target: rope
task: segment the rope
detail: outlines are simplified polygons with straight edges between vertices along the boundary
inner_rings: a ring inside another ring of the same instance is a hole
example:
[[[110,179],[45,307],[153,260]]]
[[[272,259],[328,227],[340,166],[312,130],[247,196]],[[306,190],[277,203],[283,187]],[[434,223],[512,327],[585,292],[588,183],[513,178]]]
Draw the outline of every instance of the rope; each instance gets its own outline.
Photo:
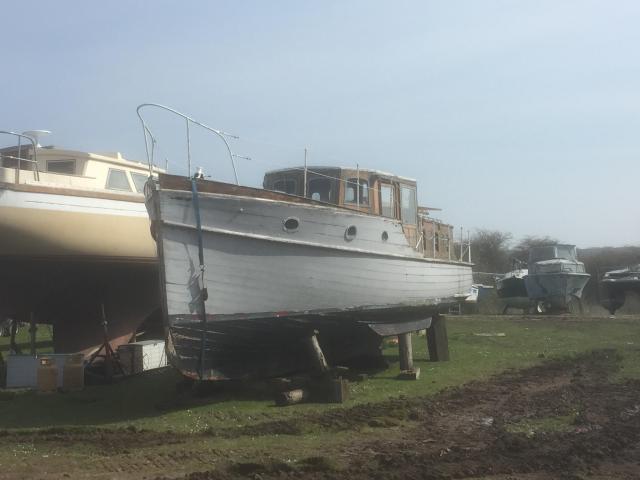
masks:
[[[208,297],[208,293],[205,284],[205,279],[204,275],[205,271],[202,230],[197,185],[197,178],[191,178],[192,188],[192,193],[194,213],[196,224],[196,229],[198,237],[198,249],[200,272],[200,280],[202,283],[200,294],[202,306],[202,331],[199,368],[199,379],[203,380],[205,359],[206,337],[206,325],[207,321],[206,306],[206,301]]]

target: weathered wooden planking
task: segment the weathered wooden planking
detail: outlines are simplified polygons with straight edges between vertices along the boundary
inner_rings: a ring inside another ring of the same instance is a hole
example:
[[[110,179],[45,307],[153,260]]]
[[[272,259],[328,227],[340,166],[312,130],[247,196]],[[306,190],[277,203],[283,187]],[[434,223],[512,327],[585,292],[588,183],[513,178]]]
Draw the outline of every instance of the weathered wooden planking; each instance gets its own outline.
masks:
[[[311,310],[405,303],[410,304],[420,303],[425,300],[449,297],[469,289],[472,280],[470,269],[464,266],[422,262],[407,262],[398,258],[380,258],[365,254],[358,254],[294,245],[262,242],[258,240],[210,234],[205,236],[204,254],[206,265],[205,280],[209,295],[206,305],[208,312],[222,314]],[[198,252],[192,238],[193,233],[171,228],[163,236],[164,256],[168,314],[193,313],[199,293],[198,278]]]
[[[207,229],[215,228],[239,234],[257,235],[294,242],[313,242],[331,247],[359,248],[386,253],[423,258],[407,242],[400,222],[383,217],[366,215],[333,207],[321,207],[313,205],[295,205],[271,200],[215,195],[201,194],[199,200],[202,225]],[[167,192],[161,192],[162,221],[195,227],[195,220],[190,194]],[[298,219],[298,228],[294,231],[287,231],[284,227],[285,220],[291,218]],[[356,226],[356,234],[352,239],[347,236],[347,229],[351,226]],[[387,240],[382,239],[385,232]]]

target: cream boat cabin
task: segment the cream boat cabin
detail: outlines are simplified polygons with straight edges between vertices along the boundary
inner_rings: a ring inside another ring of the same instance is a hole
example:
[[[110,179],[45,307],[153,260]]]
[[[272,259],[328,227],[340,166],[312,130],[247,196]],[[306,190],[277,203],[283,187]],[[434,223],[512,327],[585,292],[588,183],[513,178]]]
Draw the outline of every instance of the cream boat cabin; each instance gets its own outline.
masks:
[[[1,137],[11,144],[0,149],[0,303],[0,315],[23,320],[35,316],[38,323],[54,323],[55,348],[59,351],[89,351],[102,342],[101,307],[104,303],[113,345],[128,340],[140,322],[157,306],[157,293],[153,278],[157,265],[155,244],[150,234],[142,189],[149,176],[149,166],[125,159],[120,153],[99,154],[52,147],[40,147],[35,140],[27,135],[4,132]]]

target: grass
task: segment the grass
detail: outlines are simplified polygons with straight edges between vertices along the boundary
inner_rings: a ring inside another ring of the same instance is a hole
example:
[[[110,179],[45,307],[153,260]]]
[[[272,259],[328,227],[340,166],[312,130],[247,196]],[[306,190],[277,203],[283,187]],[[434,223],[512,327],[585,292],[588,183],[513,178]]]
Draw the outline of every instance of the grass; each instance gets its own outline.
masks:
[[[37,353],[53,353],[52,330],[50,325],[36,325],[36,349]],[[30,351],[30,341],[29,326],[25,324],[20,327],[16,335],[16,344],[23,354],[28,354]],[[5,356],[9,354],[10,346],[10,337],[0,337],[0,356]]]
[[[567,415],[532,419],[524,419],[518,422],[506,425],[506,431],[513,433],[518,433],[523,434],[528,437],[532,437],[538,433],[569,432],[574,430],[577,414],[573,414]]]
[[[421,379],[417,381],[402,381],[395,379],[399,372],[396,346],[387,346],[384,353],[393,365],[388,369],[351,385],[351,399],[343,405],[303,404],[285,408],[274,407],[272,399],[264,391],[247,389],[223,392],[202,399],[179,393],[176,387],[180,381],[179,375],[169,368],[129,378],[112,385],[87,387],[84,391],[62,394],[42,395],[31,391],[0,395],[0,427],[8,429],[33,429],[63,426],[88,427],[133,427],[141,429],[194,433],[248,425],[267,420],[285,420],[305,413],[339,409],[357,404],[378,402],[393,397],[430,395],[443,389],[477,379],[483,379],[508,368],[523,368],[538,363],[544,358],[568,355],[599,348],[615,348],[625,357],[618,378],[633,377],[640,378],[640,323],[632,318],[596,321],[559,319],[527,320],[520,317],[469,316],[448,318],[448,327],[451,362],[428,363],[425,337],[414,336],[413,341],[415,363],[421,370]],[[504,336],[479,336],[478,333],[504,333]],[[1,338],[0,351],[9,339]]]

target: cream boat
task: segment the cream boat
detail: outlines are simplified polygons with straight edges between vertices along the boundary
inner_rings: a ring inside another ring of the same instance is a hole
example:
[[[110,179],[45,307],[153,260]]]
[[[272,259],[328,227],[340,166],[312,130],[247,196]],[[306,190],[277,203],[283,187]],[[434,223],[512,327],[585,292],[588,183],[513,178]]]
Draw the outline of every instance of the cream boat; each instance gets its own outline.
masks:
[[[142,188],[149,176],[149,168],[145,165],[127,160],[119,153],[99,154],[49,147],[40,147],[32,137],[41,132],[29,132],[25,135],[2,131],[16,144],[0,149],[0,253],[0,315],[26,321],[33,316],[38,323],[54,324],[54,343],[57,351],[90,351],[102,342],[101,305],[105,306],[109,335],[114,346],[129,339],[143,319],[154,310],[158,299],[154,279],[156,268],[156,248],[150,233]]]

